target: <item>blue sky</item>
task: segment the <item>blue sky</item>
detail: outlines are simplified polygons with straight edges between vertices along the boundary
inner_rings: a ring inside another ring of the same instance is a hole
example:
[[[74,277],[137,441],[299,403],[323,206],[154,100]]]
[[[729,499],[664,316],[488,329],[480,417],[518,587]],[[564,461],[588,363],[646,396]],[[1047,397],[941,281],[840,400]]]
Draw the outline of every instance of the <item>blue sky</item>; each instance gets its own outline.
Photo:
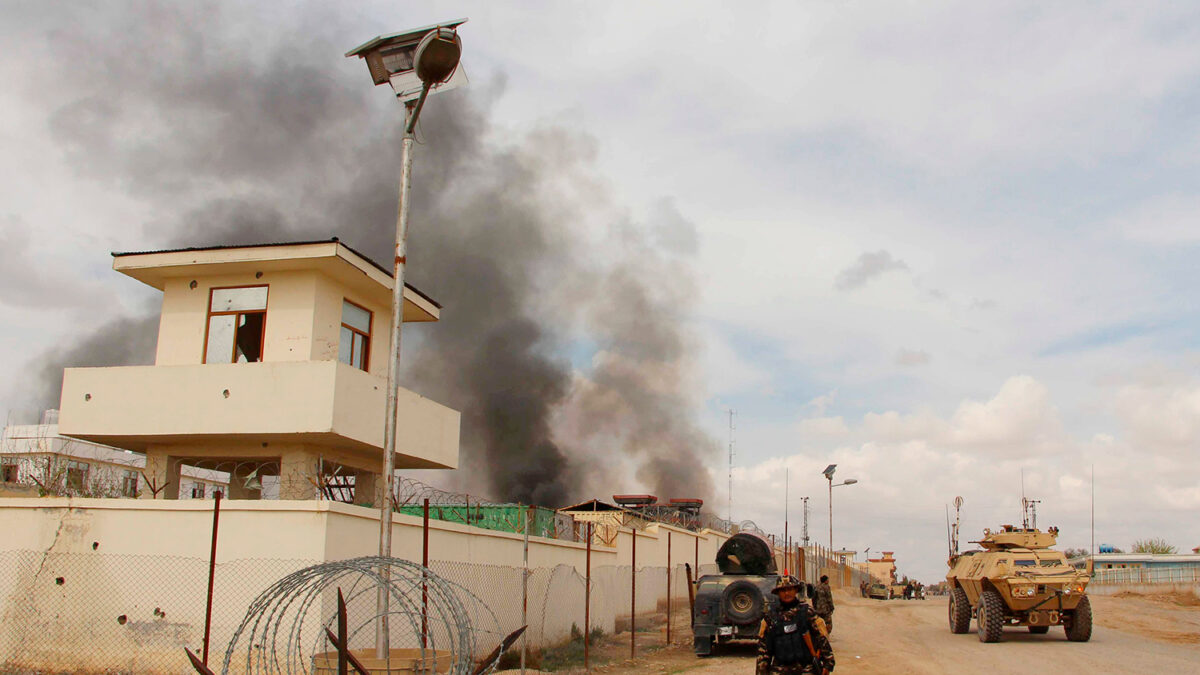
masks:
[[[763,3],[750,10],[725,3],[533,3],[431,2],[412,6],[370,1],[345,11],[363,35],[469,15],[463,34],[473,89],[498,93],[493,113],[500,133],[519,134],[549,123],[578,130],[595,140],[596,171],[616,211],[644,220],[667,198],[694,227],[700,244],[691,264],[700,290],[686,317],[695,340],[696,416],[723,446],[727,407],[739,409],[736,513],[781,531],[782,466],[792,467],[793,493],[813,496],[814,532],[824,532],[823,465],[836,460],[862,482],[837,494],[839,544],[897,552],[903,570],[930,580],[942,573],[943,505],[960,493],[967,499],[968,532],[1018,518],[1019,472],[1071,546],[1086,543],[1088,471],[1096,464],[1100,540],[1126,546],[1140,536],[1164,536],[1182,549],[1200,545],[1193,515],[1200,504],[1200,386],[1196,345],[1200,188],[1200,10],[1176,3]],[[69,97],[70,83],[39,83],[37,53],[47,48],[46,21],[16,7],[0,31],[13,46],[0,59],[0,76],[17,84],[1,92],[4,185],[0,185],[2,241],[25,236],[25,256],[48,276],[33,285],[28,274],[1,274],[0,370],[14,379],[45,346],[112,311],[134,312],[152,297],[108,270],[107,250],[136,248],[151,214],[144,202],[81,176],[55,141],[37,92]],[[846,290],[836,284],[867,255],[883,252],[895,263]],[[566,356],[586,378],[591,342],[583,336]],[[722,457],[711,457],[711,470],[724,491]],[[20,405],[18,381],[0,404]]]

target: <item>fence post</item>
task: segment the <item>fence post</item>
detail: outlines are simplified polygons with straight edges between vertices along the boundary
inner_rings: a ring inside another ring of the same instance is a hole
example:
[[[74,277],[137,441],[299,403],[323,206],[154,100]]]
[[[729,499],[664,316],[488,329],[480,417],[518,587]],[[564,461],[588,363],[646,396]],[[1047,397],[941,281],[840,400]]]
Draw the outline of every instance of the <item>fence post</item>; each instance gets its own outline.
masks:
[[[590,602],[591,580],[591,559],[593,531],[593,523],[589,521],[586,525],[587,538],[586,547],[585,605],[584,630],[584,654],[585,670],[590,673]]]
[[[666,585],[667,615],[666,640],[668,647],[671,643],[672,600],[671,595],[671,567],[672,561],[671,552],[672,534],[669,529],[667,535],[667,550]]]
[[[214,493],[214,505],[210,559],[206,606],[202,661],[206,667],[208,663],[213,597],[213,592],[215,572],[215,560],[218,538],[219,510],[222,494],[219,490]]]
[[[631,526],[632,539],[631,562],[631,611],[630,622],[631,644],[631,658],[635,658],[636,654],[636,630],[635,626],[636,616],[636,576],[637,572],[636,561],[636,552],[637,532],[636,528]]]
[[[430,523],[429,498],[424,498],[423,503],[423,530],[422,561],[422,612],[421,635],[421,646],[423,650],[427,647],[428,625],[428,599],[426,577],[429,561],[429,531]]]
[[[528,627],[528,591],[529,563],[528,559],[529,547],[529,526],[530,514],[527,507],[522,505],[521,510],[523,525],[523,560],[522,583],[522,625]],[[521,674],[525,675],[527,650],[527,629],[522,635],[521,664]]]

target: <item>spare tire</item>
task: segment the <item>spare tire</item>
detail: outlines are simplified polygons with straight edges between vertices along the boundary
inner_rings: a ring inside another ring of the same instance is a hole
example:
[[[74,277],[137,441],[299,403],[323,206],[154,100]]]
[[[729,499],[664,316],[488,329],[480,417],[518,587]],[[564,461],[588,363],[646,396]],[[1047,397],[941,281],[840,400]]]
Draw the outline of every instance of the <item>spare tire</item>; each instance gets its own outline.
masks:
[[[762,592],[755,583],[748,580],[742,579],[733,582],[727,586],[723,593],[722,600],[722,608],[725,619],[737,625],[748,625],[756,623],[762,619],[765,602]]]

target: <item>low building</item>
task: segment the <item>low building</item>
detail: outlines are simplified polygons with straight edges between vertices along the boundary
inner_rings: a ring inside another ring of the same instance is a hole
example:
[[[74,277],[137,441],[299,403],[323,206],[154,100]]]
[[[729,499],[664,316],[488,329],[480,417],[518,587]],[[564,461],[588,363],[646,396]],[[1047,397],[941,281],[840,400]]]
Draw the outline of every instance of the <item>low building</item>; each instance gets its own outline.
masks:
[[[35,424],[7,424],[0,435],[0,495],[19,496],[41,495],[119,498],[135,498],[145,494],[151,497],[148,482],[144,479],[145,455],[131,451],[63,436],[58,432],[58,410],[46,410]],[[216,490],[227,491],[229,474],[190,466],[182,466],[180,499],[211,498]]]
[[[1092,557],[1093,583],[1105,584],[1200,583],[1200,554],[1194,553],[1184,554],[1101,553]],[[1071,561],[1077,566],[1088,564],[1086,559]]]
[[[896,584],[898,581],[896,574],[896,565],[894,556],[894,552],[883,551],[880,558],[872,559],[868,559],[867,564],[867,570],[874,581],[888,585]]]

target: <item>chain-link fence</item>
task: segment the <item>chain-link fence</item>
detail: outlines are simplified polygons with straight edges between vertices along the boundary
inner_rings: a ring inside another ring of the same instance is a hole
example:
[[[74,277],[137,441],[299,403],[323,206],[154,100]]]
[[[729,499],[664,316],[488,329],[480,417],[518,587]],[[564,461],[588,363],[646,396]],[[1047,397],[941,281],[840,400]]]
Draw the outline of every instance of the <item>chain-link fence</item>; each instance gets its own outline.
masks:
[[[174,674],[193,672],[182,650],[186,647],[202,654],[209,561],[200,558],[22,551],[0,552],[0,673],[36,672]],[[605,565],[581,570],[569,565],[530,568],[451,561],[431,561],[431,572],[462,587],[485,604],[469,610],[493,614],[501,635],[527,624],[526,636],[515,648],[540,659],[540,652],[602,638],[609,643],[626,638],[633,655],[664,641],[667,625],[674,643],[690,638],[687,572],[684,565],[634,567]],[[209,663],[218,667],[234,635],[255,598],[281,578],[321,561],[303,560],[243,559],[215,565]],[[859,573],[816,550],[802,560],[807,579],[814,582],[821,572],[844,575],[852,585],[860,582]],[[717,572],[711,565],[702,565],[699,574]]]
[[[1124,585],[1147,584],[1200,584],[1200,567],[1141,567],[1139,568],[1125,568],[1095,569],[1090,583],[1094,585]]]
[[[0,673],[192,673],[183,648],[202,654],[209,563],[201,558],[11,551],[0,554]],[[531,569],[438,560],[429,566],[432,572],[467,589],[487,605],[469,610],[494,613],[501,634],[528,624],[526,638],[515,647],[537,653],[578,640],[588,631],[592,637],[628,632],[632,614],[638,636],[649,630],[661,631],[670,620],[677,640],[685,638],[690,615],[685,571],[682,565],[672,568],[669,593],[666,567],[639,567],[635,578],[629,566],[602,566],[591,570],[591,607],[587,612],[587,575],[570,566]],[[218,668],[234,635],[254,599],[281,578],[318,561],[252,559],[216,564],[209,656],[209,664]]]

